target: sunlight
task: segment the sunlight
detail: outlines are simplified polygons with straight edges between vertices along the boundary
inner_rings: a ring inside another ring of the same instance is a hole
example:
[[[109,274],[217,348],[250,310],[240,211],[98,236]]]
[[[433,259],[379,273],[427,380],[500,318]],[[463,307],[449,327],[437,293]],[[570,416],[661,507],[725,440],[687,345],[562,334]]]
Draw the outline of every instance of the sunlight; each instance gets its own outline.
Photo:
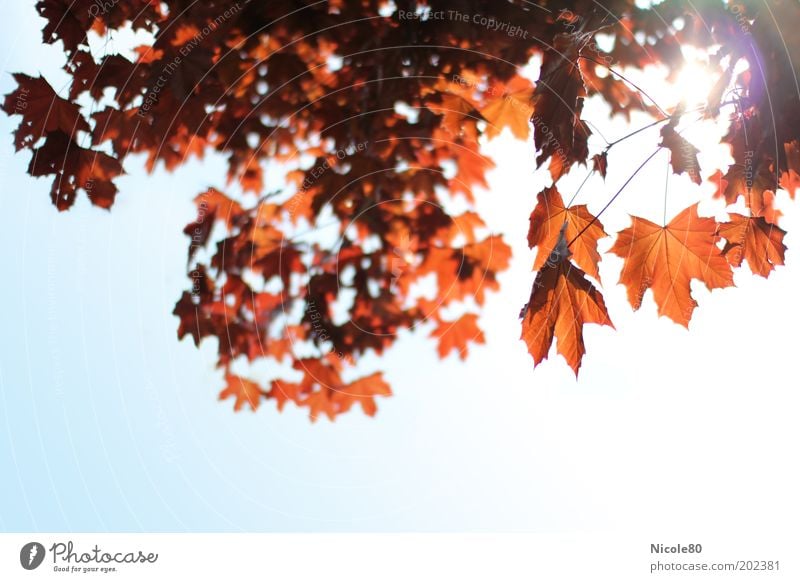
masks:
[[[700,63],[687,63],[680,72],[675,83],[675,88],[678,93],[679,98],[688,106],[692,106],[703,105],[706,101],[713,88],[716,79],[711,73],[709,69]]]

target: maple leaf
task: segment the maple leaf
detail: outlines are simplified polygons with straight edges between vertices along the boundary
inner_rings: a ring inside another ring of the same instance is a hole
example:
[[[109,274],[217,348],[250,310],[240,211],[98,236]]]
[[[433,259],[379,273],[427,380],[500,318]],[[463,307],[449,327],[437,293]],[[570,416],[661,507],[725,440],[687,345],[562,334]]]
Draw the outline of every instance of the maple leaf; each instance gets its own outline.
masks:
[[[65,51],[69,53],[77,49],[78,45],[86,43],[86,32],[95,15],[91,9],[92,3],[87,0],[39,0],[36,5],[38,13],[48,21],[43,30],[43,42],[52,43],[59,39],[63,41]]]
[[[41,138],[51,132],[60,131],[67,135],[73,135],[78,131],[90,131],[90,127],[81,114],[78,105],[59,97],[50,84],[41,77],[34,78],[24,74],[18,73],[13,75],[18,85],[17,89],[7,95],[3,104],[3,109],[8,115],[21,114],[23,118],[15,134],[15,146],[18,151],[24,148],[30,148]]]
[[[598,265],[600,258],[597,248],[598,240],[607,236],[600,221],[590,213],[584,204],[567,208],[556,186],[546,188],[537,195],[537,204],[530,217],[530,224],[528,236],[529,248],[539,247],[533,269],[538,271],[548,259],[548,251],[554,247],[558,241],[562,227],[566,225],[565,235],[568,240],[574,240],[570,246],[573,260],[584,271],[599,281]]]
[[[593,166],[593,170],[597,172],[605,179],[607,174],[607,152],[602,152],[601,154],[597,154],[592,158]]]
[[[552,46],[544,54],[539,81],[532,96],[534,110],[531,118],[534,128],[534,140],[536,148],[540,153],[535,160],[538,167],[548,158],[556,155],[567,157],[572,155],[583,102],[586,92],[582,75],[578,62],[579,51],[588,39],[579,33],[564,34],[555,35]]]
[[[775,206],[775,191],[778,186],[775,173],[771,171],[766,163],[761,163],[756,170],[752,165],[734,164],[729,167],[727,173],[723,176],[719,170],[708,179],[718,185],[713,197],[724,199],[728,205],[734,205],[740,196],[744,197],[745,204],[754,216],[762,216],[770,223],[777,224],[782,213]]]
[[[84,190],[93,204],[108,209],[113,203],[117,189],[111,180],[122,174],[122,167],[118,160],[102,152],[80,147],[66,134],[61,131],[55,131],[48,134],[44,144],[35,150],[28,171],[33,177],[55,175],[51,191],[51,200],[60,211],[67,210],[74,203],[78,189]]]
[[[235,397],[234,411],[240,411],[247,403],[253,411],[256,411],[260,403],[261,398],[267,394],[261,388],[257,383],[232,374],[227,374],[225,378],[226,382],[226,387],[219,393],[219,400],[224,400],[230,397]]]
[[[468,314],[463,315],[455,321],[450,322],[446,321],[440,321],[438,326],[432,331],[431,336],[439,339],[437,350],[440,357],[445,358],[452,350],[456,350],[460,359],[465,360],[468,353],[468,342],[485,344],[485,336],[478,326],[477,322],[478,316],[475,314]]]
[[[534,88],[532,83],[526,78],[516,75],[509,83],[490,87],[488,92],[491,96],[486,105],[481,108],[480,112],[489,123],[484,133],[490,140],[500,134],[503,128],[508,127],[517,139],[527,139],[530,131],[529,121],[533,111],[531,100]]]
[[[277,408],[281,412],[287,402],[292,402],[298,405],[301,401],[301,397],[304,392],[302,384],[286,382],[281,380],[274,380],[271,384],[270,390],[267,394],[268,397],[277,401]]]
[[[613,327],[601,294],[585,277],[582,270],[570,262],[565,233],[566,228],[562,227],[558,240],[544,266],[537,274],[529,301],[523,312],[521,339],[525,342],[536,366],[547,358],[554,339],[557,341],[557,350],[565,359],[577,376],[585,351],[583,328],[586,323],[593,323]]]
[[[331,390],[324,388],[308,395],[300,404],[309,408],[309,416],[312,422],[316,422],[323,414],[329,418],[333,422],[339,410],[336,402],[331,398]]]
[[[719,235],[727,241],[722,253],[733,266],[739,267],[746,260],[752,272],[766,278],[774,269],[776,265],[783,265],[786,246],[782,243],[786,232],[779,227],[766,221],[763,217],[749,217],[735,213],[731,213],[729,222],[724,223],[719,226]]]
[[[467,243],[474,243],[478,240],[474,231],[486,227],[486,225],[481,217],[476,213],[471,211],[467,211],[459,215],[452,217],[452,226],[450,230],[451,236],[450,238],[451,242],[459,236],[463,236]]]
[[[635,311],[640,308],[645,291],[651,288],[660,314],[686,327],[697,304],[691,294],[690,283],[693,278],[704,282],[708,289],[722,288],[734,285],[730,265],[716,245],[717,223],[713,218],[700,217],[697,213],[697,203],[680,212],[668,225],[663,227],[640,217],[632,217],[632,226],[618,233],[617,239],[610,251],[625,259],[619,282],[626,286],[629,301]]]
[[[668,124],[662,128],[661,133],[662,140],[660,146],[666,148],[670,151],[670,162],[675,174],[687,173],[695,184],[701,184],[702,180],[700,173],[700,166],[697,156],[700,151],[677,132],[672,124]],[[673,121],[677,121],[676,117]]]
[[[800,140],[793,140],[784,144],[784,150],[787,162],[787,170],[781,174],[780,187],[786,191],[793,200],[796,194],[796,190],[800,187]]]
[[[375,396],[391,396],[392,392],[388,383],[384,380],[381,372],[377,372],[352,382],[333,392],[331,399],[338,407],[338,413],[343,413],[348,411],[355,404],[359,404],[364,412],[369,416],[374,416],[377,411],[377,406],[375,402]]]
[[[576,111],[576,120],[572,146],[568,151],[557,146],[550,160],[549,171],[554,183],[558,181],[561,177],[568,173],[575,163],[579,163],[585,165],[589,154],[588,140],[592,133],[587,123],[583,120],[579,118],[582,107],[582,102],[580,102]]]
[[[444,93],[439,96],[439,103],[430,102],[426,104],[431,111],[442,116],[441,123],[441,127],[454,136],[458,136],[462,134],[464,124],[468,122],[474,125],[475,122],[484,119],[473,103],[467,98],[462,96],[449,93]]]

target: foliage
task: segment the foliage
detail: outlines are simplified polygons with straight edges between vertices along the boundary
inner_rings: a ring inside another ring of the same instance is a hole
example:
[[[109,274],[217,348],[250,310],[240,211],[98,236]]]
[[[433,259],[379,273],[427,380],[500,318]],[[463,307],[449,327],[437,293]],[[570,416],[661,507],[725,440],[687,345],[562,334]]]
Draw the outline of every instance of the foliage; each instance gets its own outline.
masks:
[[[532,167],[547,165],[554,183],[539,194],[530,219],[529,246],[538,250],[531,300],[522,310],[522,337],[537,364],[547,357],[553,342],[577,375],[584,354],[583,325],[612,325],[600,291],[598,240],[609,235],[585,206],[563,201],[557,182],[580,165],[605,177],[611,144],[598,152],[590,148],[591,120],[581,118],[585,99],[596,95],[623,117],[638,109],[653,115],[661,126],[661,141],[652,147],[669,149],[673,171],[703,181],[697,148],[681,136],[680,122],[690,114],[730,119],[727,143],[735,163],[708,178],[718,184],[716,196],[732,207],[742,197],[745,206],[722,224],[688,207],[665,226],[635,216],[610,249],[625,260],[621,278],[634,310],[651,288],[660,313],[686,326],[696,305],[688,287],[694,278],[714,289],[732,284],[731,270],[745,263],[763,278],[783,262],[785,248],[774,196],[780,186],[792,196],[800,181],[800,111],[794,63],[800,62],[800,29],[790,24],[778,34],[776,23],[798,23],[797,0],[688,2],[667,0],[648,10],[630,0],[588,1],[395,0],[265,1],[40,0],[36,7],[45,21],[43,41],[63,44],[71,83],[63,96],[45,78],[16,74],[17,89],[5,97],[4,112],[21,116],[15,147],[33,152],[28,173],[52,178],[51,199],[59,211],[68,210],[82,191],[94,205],[110,209],[118,192],[114,183],[128,155],[145,154],[147,169],[175,170],[188,159],[216,151],[228,158],[227,182],[197,196],[198,218],[187,226],[190,288],[178,299],[179,337],[218,339],[218,365],[225,370],[226,385],[220,396],[255,410],[265,399],[307,407],[312,417],[334,417],[358,404],[368,416],[376,412],[375,397],[392,393],[380,373],[349,379],[364,353],[382,354],[402,331],[431,321],[440,356],[467,354],[469,344],[485,342],[476,314],[510,261],[510,250],[474,210],[474,190],[487,187],[486,172],[494,166],[480,145],[507,129],[520,140],[533,136]],[[720,78],[702,112],[665,111],[625,78],[624,71],[658,65],[680,69],[684,44],[710,51],[710,73]],[[99,54],[90,43],[129,28],[153,39],[131,53]],[[261,383],[232,373],[234,361],[273,360],[276,377]],[[265,164],[280,164],[286,171],[285,185],[266,184]],[[540,57],[541,69],[535,85],[520,69]],[[318,236],[331,226],[337,237]]]

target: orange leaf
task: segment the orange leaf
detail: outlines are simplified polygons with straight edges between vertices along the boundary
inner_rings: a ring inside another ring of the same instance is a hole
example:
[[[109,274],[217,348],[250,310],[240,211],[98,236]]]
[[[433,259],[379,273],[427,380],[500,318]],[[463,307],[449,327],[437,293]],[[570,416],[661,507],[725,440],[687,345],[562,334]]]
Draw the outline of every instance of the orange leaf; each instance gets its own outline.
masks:
[[[483,333],[477,325],[478,316],[475,314],[464,314],[457,320],[453,322],[441,321],[438,327],[432,332],[431,337],[439,338],[439,341],[437,350],[441,358],[445,358],[453,349],[457,350],[459,356],[463,361],[468,354],[468,342],[485,344],[485,338]]]
[[[717,222],[712,218],[698,217],[696,203],[678,214],[668,225],[663,227],[639,217],[632,217],[632,226],[620,232],[614,245],[610,250],[625,260],[619,281],[626,286],[629,301],[635,310],[640,308],[644,294],[648,287],[652,289],[659,313],[686,327],[697,304],[691,295],[690,283],[693,278],[703,281],[709,289],[733,286],[731,267],[716,245]]]
[[[442,115],[441,126],[450,133],[455,136],[461,135],[462,127],[466,118],[473,124],[478,120],[482,120],[482,117],[473,104],[467,99],[463,97],[449,93],[442,93],[440,99],[441,103],[431,103],[427,104],[428,109],[438,114]]]
[[[724,177],[719,170],[709,178],[712,182],[716,182],[718,187],[714,195],[715,198],[724,198],[728,205],[735,204],[740,196],[744,196],[746,205],[754,216],[762,216],[769,222],[776,224],[782,213],[774,207],[775,195],[774,191],[778,186],[775,173],[763,162],[756,171],[751,165],[749,166],[738,164],[731,165]]]
[[[584,275],[583,271],[569,261],[569,248],[568,250],[563,228],[558,240],[545,265],[536,276],[529,303],[524,310],[521,337],[527,345],[529,353],[533,356],[535,366],[547,358],[555,337],[558,351],[564,357],[577,376],[585,350],[582,327],[589,322],[613,327],[601,294]]]
[[[370,416],[374,416],[377,411],[377,407],[374,396],[392,396],[390,385],[382,378],[382,373],[377,372],[359,379],[345,386],[339,390],[333,392],[331,399],[334,403],[338,405],[338,413],[342,413],[346,412],[351,408],[353,404],[360,404],[364,413]]]
[[[775,266],[784,264],[784,256],[786,248],[782,241],[786,232],[777,226],[769,223],[762,217],[749,217],[734,213],[730,215],[730,221],[719,226],[719,236],[726,239],[727,243],[723,249],[723,254],[733,266],[739,267],[745,259],[752,272],[766,278],[774,270]]]
[[[554,186],[545,189],[537,195],[537,205],[531,215],[528,239],[530,248],[539,247],[533,269],[540,270],[548,258],[547,251],[553,248],[558,241],[561,228],[566,223],[565,237],[569,241],[578,235],[584,228],[588,227],[571,245],[572,258],[580,268],[595,279],[600,280],[598,268],[600,256],[597,250],[598,239],[608,236],[599,220],[595,220],[584,204],[566,208],[561,196],[556,187]]]
[[[235,398],[234,411],[240,411],[247,403],[254,412],[259,406],[261,397],[266,395],[258,384],[235,375],[226,374],[226,387],[219,393],[219,400],[223,400],[233,396]]]
[[[693,182],[700,184],[702,180],[700,173],[700,167],[697,155],[700,151],[676,131],[671,124],[665,126],[661,131],[662,140],[660,146],[669,149],[670,153],[670,162],[675,174],[687,173]]]
[[[324,388],[309,395],[301,404],[309,407],[309,413],[311,421],[316,422],[324,413],[333,422],[337,413],[337,407],[330,395],[330,390]]]
[[[800,187],[800,140],[794,140],[783,144],[787,162],[787,171],[781,174],[780,187],[787,191],[791,198],[794,199],[796,190]]]
[[[508,84],[498,87],[490,87],[488,91],[490,96],[487,103],[480,111],[488,122],[485,131],[486,136],[490,139],[500,134],[503,128],[508,127],[514,136],[520,139],[527,139],[530,131],[529,120],[533,111],[531,100],[534,88],[532,83],[526,78],[516,75]]]

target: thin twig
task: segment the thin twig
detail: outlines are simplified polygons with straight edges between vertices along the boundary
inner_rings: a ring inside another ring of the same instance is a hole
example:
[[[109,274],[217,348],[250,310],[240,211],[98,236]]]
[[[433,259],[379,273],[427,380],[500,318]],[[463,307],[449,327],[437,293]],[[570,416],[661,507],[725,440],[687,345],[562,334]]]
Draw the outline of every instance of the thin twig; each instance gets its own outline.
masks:
[[[660,145],[649,157],[642,162],[639,166],[628,178],[622,186],[592,220],[580,231],[571,239],[567,245],[568,247],[596,222],[599,218],[610,206],[632,180],[656,154],[660,152],[663,149]]]
[[[579,57],[604,67],[611,73],[617,76],[624,81],[629,84],[640,93],[649,99],[653,104],[663,115],[668,116],[667,112],[646,92],[619,72],[610,67],[604,63],[590,57],[583,55],[579,55]]]

